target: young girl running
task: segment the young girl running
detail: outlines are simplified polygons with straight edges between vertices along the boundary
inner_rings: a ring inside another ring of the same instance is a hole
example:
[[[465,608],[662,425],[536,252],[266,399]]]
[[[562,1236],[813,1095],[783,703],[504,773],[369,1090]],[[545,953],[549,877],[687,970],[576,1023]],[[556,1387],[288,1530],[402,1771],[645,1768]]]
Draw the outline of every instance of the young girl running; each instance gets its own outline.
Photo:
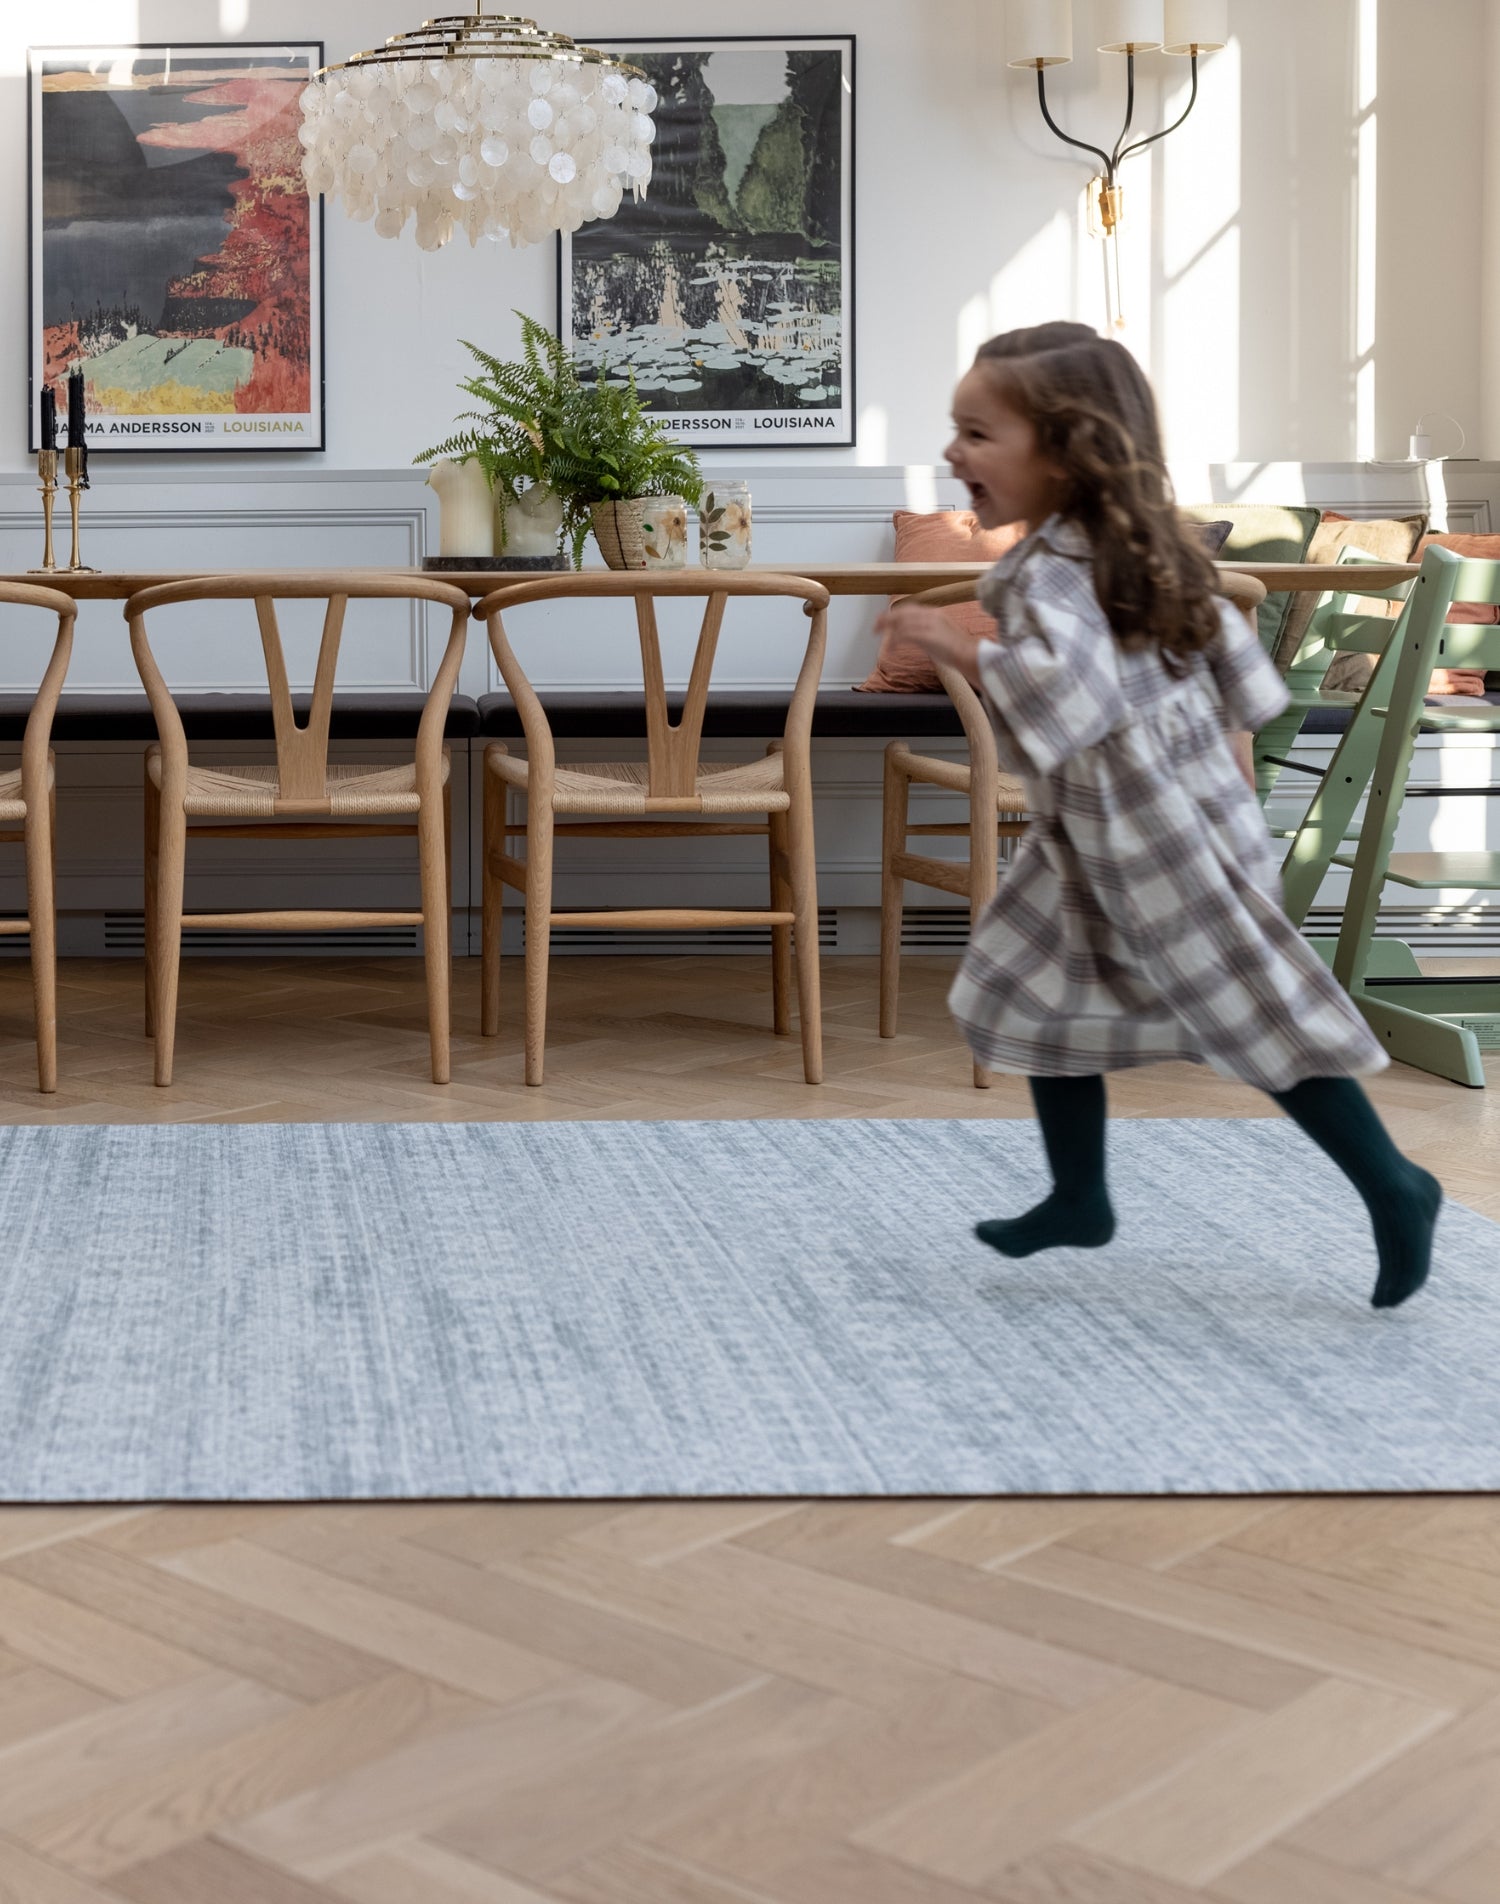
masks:
[[[1202,1060],[1265,1091],[1347,1175],[1368,1206],[1380,1264],[1373,1305],[1393,1308],[1425,1282],[1441,1193],[1437,1180],[1399,1153],[1355,1077],[1384,1068],[1386,1056],[1353,1004],[1284,915],[1276,860],[1253,786],[1249,734],[1286,708],[1288,692],[1241,614],[1216,595],[1213,566],[1180,526],[1169,488],[1152,392],[1130,353],[1082,325],[1058,322],[1008,333],[986,343],[956,391],[950,460],[985,528],[1020,521],[1033,527],[981,582],[980,599],[999,624],[996,640],[973,643],[939,610],[897,605],[880,625],[964,673],[986,696],[1003,767],[1025,778],[1032,821],[970,946],[948,1001],[977,1059],[990,1069],[1027,1075],[1055,1189],[1026,1215],[978,1224],[978,1237],[1008,1256],[1108,1243],[1116,1225],[1105,1181],[1106,1071],[1168,1059]]]

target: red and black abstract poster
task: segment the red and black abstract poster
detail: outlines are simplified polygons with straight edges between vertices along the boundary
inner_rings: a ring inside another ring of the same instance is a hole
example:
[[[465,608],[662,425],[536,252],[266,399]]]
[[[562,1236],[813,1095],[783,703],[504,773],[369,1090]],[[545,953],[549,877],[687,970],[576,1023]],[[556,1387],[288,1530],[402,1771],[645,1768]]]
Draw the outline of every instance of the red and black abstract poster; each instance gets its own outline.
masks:
[[[31,366],[34,389],[83,367],[89,449],[323,449],[320,201],[308,198],[301,171],[299,95],[322,61],[321,44],[34,48],[30,54]]]

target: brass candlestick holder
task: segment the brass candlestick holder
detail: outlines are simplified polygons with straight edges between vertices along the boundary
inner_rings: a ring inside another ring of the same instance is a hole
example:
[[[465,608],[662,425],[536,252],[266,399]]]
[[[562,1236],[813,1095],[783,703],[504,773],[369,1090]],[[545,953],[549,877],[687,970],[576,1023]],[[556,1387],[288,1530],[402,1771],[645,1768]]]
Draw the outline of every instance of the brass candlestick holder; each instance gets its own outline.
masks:
[[[44,553],[42,567],[28,571],[32,573],[55,573],[57,568],[54,551],[53,530],[55,495],[57,484],[57,451],[44,449],[38,452],[39,491],[43,500],[44,524]]]
[[[84,483],[83,479],[85,450],[82,445],[69,445],[64,452],[65,469],[68,481],[69,503],[71,518],[72,540],[71,559],[67,570],[71,573],[95,573],[99,571],[81,562],[79,525],[80,499]]]

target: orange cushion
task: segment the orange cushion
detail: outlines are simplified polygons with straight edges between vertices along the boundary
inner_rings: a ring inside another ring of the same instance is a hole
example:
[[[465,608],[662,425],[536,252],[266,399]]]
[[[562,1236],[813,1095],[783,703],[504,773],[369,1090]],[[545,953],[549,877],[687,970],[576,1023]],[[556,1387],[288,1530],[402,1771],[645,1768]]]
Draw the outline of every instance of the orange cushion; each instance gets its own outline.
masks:
[[[899,562],[995,562],[1026,534],[1025,525],[1018,523],[991,530],[982,530],[973,511],[945,511],[928,514],[898,510],[893,517],[895,529],[895,559]],[[935,666],[924,650],[886,635],[871,672],[860,688],[875,692],[909,692],[942,691]],[[943,610],[959,629],[977,640],[993,634],[995,623],[977,603],[965,603]]]
[[[1500,535],[1486,534],[1442,534],[1425,535],[1419,544],[1415,559],[1419,561],[1423,550],[1433,545],[1448,549],[1460,557],[1489,560],[1500,560]],[[1468,624],[1492,624],[1500,622],[1500,605],[1473,603],[1459,603],[1452,607],[1447,618],[1448,622]]]

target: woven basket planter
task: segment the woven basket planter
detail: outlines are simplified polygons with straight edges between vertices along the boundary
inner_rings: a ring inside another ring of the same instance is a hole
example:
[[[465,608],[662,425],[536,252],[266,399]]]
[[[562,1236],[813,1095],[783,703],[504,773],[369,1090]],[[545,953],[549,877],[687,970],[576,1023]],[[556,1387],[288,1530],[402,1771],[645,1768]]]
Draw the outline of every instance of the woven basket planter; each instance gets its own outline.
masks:
[[[648,499],[637,498],[623,501],[598,503],[591,508],[593,532],[606,566],[618,570],[644,570],[647,566],[643,529],[643,517],[649,506]]]

